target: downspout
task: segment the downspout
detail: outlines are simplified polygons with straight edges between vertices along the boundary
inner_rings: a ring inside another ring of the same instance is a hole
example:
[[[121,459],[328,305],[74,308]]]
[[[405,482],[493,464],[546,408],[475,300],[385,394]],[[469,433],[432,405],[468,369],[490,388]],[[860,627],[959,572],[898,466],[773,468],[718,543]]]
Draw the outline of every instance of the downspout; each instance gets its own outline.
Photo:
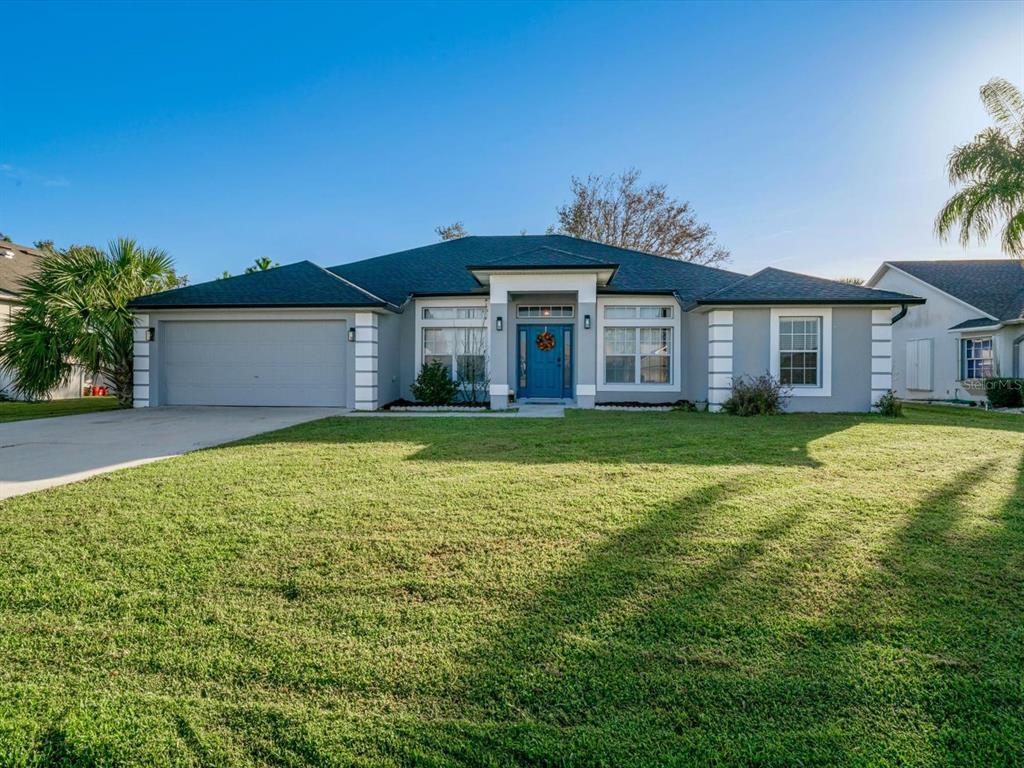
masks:
[[[890,324],[894,325],[904,317],[907,315],[909,308],[907,304],[901,304],[901,308],[899,312],[891,319]]]

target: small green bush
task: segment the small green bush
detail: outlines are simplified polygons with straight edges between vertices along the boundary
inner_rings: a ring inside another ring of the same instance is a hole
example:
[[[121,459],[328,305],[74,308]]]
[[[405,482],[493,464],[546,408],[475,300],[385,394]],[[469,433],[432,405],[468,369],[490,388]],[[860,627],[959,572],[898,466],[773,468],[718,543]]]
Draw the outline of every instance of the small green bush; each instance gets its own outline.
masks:
[[[889,390],[881,396],[874,406],[878,413],[885,416],[895,418],[902,417],[902,403],[896,396],[895,391]]]
[[[431,406],[449,405],[454,402],[458,393],[458,384],[452,380],[450,370],[440,362],[435,360],[421,368],[416,380],[410,388],[416,401]]]
[[[993,408],[1017,408],[1024,407],[1024,379],[1018,378],[990,378],[985,380],[986,393],[990,404]]]
[[[741,376],[733,381],[731,397],[722,404],[723,412],[740,416],[769,415],[781,413],[788,395],[785,387],[769,373],[755,377]]]

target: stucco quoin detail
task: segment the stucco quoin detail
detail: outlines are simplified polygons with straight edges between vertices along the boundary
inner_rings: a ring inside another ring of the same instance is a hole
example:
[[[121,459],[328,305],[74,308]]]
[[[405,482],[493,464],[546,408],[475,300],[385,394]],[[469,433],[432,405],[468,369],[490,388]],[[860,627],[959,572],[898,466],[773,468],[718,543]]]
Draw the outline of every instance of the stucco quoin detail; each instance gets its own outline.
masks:
[[[892,362],[893,331],[891,323],[892,311],[887,309],[876,309],[871,311],[872,336],[871,383],[870,402],[873,409],[881,396],[893,389]]]
[[[356,312],[354,326],[356,339],[354,352],[355,366],[354,410],[372,411],[378,409],[378,316],[371,312]]]
[[[730,397],[733,377],[733,324],[734,318],[732,310],[714,310],[708,313],[708,410],[714,412],[721,412],[722,404]]]
[[[148,332],[150,319],[148,314],[133,314],[133,408],[145,408],[150,406],[150,352],[151,344],[148,340]]]

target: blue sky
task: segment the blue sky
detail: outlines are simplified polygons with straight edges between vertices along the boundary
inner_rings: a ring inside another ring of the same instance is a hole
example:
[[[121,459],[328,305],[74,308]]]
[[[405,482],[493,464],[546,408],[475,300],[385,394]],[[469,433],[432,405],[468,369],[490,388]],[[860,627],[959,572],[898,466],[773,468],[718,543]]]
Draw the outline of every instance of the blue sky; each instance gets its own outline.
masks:
[[[749,272],[768,265],[829,276],[870,274],[883,259],[962,257],[958,244],[939,245],[932,233],[933,217],[950,191],[943,172],[947,153],[986,125],[976,88],[995,74],[1024,84],[1024,3],[770,4],[232,4],[0,5],[6,52],[0,74],[0,228],[18,242],[101,243],[123,233],[168,250],[194,282],[240,270],[261,254],[285,263],[306,258],[326,266],[433,242],[433,227],[459,219],[475,234],[541,233],[553,220],[573,175],[615,172],[634,165],[691,204],[733,254],[731,268]],[[971,256],[998,255],[996,242],[968,249]]]

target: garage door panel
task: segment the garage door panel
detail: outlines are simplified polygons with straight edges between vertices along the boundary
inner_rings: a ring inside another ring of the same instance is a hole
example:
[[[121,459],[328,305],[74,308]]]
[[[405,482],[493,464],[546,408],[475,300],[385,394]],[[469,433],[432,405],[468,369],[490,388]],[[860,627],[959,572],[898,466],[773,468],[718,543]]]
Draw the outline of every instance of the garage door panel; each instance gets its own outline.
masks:
[[[343,321],[228,321],[180,322],[163,323],[161,347],[165,403],[183,405],[345,405],[345,325]]]

